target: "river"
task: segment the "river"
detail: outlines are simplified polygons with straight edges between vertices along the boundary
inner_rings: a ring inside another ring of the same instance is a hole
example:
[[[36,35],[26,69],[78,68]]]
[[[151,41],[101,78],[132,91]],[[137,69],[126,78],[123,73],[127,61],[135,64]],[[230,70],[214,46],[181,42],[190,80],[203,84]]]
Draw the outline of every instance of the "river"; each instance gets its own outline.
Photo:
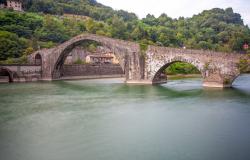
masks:
[[[202,87],[201,78],[172,80],[166,84],[158,86],[142,85],[125,85],[118,79],[94,80],[67,81],[9,84],[0,84],[0,160],[7,160],[245,160],[250,159],[250,75],[241,75],[234,84],[234,88],[226,89],[208,89]]]

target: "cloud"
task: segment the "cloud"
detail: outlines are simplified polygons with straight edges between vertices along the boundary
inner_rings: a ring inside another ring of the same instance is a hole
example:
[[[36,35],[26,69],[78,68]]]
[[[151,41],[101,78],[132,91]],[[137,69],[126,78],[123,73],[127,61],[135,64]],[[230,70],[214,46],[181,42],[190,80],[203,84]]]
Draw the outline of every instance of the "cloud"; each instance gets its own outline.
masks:
[[[163,13],[165,13],[171,17],[176,18],[181,17],[179,16],[186,17],[190,17],[196,14],[200,13],[204,10],[206,10],[214,8],[226,8],[231,7],[235,10],[234,11],[241,14],[243,19],[244,19],[244,22],[250,26],[250,12],[248,12],[250,9],[250,4],[249,0],[195,0],[141,0],[99,0],[97,1],[105,5],[113,7],[115,9],[121,9],[136,13],[140,18],[141,18],[145,17],[148,13],[153,14],[156,16],[158,16]]]

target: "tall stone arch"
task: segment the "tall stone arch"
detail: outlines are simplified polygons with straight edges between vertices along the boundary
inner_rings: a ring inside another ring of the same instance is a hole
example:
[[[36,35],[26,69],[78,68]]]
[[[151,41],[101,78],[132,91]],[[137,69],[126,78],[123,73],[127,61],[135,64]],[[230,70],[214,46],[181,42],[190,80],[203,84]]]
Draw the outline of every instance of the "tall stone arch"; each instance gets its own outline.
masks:
[[[187,59],[182,56],[174,56],[173,58],[165,59],[165,61],[159,61],[158,66],[153,70],[151,79],[153,84],[158,84],[162,82],[166,82],[167,81],[162,81],[161,76],[161,75],[165,70],[167,68],[171,65],[177,62],[182,62],[190,64],[197,68],[200,72],[202,77],[205,77],[204,72],[203,65],[204,65],[203,63],[196,59],[192,59],[192,58]],[[161,66],[163,67],[160,67]]]
[[[94,41],[99,43],[103,46],[109,48],[116,56],[121,66],[125,72],[126,76],[126,79],[130,79],[128,78],[134,79],[140,77],[137,71],[140,71],[139,66],[136,65],[139,58],[139,45],[136,43],[125,41],[110,38],[91,34],[83,34],[73,38],[54,48],[50,49],[45,49],[38,52],[42,54],[42,76],[44,80],[50,80],[59,79],[61,75],[60,71],[63,64],[66,58],[73,48],[85,41]]]

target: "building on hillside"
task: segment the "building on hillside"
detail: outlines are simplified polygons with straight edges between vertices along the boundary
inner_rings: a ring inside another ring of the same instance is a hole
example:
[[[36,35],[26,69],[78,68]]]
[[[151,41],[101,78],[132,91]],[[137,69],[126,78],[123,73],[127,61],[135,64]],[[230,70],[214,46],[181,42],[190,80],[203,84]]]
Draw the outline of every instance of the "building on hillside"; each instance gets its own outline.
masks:
[[[0,8],[5,8],[5,4],[0,4]]]
[[[114,53],[111,52],[109,53],[104,54],[107,56],[113,57],[112,60],[112,62],[110,63],[115,64],[119,64],[119,62],[117,58]]]
[[[73,64],[79,60],[83,61],[81,62],[92,63],[103,63],[107,64],[108,63],[115,64],[119,64],[119,62],[117,58],[111,50],[105,47],[99,46],[97,48],[95,52],[91,52],[79,46],[77,47],[75,47],[67,57],[64,63],[65,64],[69,64],[67,65]]]
[[[113,62],[114,57],[110,55],[106,55],[107,54],[103,55],[88,55],[86,58],[86,63],[95,64],[112,64]]]
[[[11,8],[16,11],[23,11],[22,4],[22,0],[7,0],[7,8]]]
[[[0,4],[0,8],[5,8],[12,9],[16,11],[23,11],[22,4],[22,0],[6,0],[4,3]]]

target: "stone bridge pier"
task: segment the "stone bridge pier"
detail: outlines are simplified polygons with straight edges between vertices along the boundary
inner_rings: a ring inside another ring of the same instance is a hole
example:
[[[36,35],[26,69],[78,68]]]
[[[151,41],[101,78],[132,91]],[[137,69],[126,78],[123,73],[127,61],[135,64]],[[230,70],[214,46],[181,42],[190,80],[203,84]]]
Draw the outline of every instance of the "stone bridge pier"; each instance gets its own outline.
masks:
[[[203,86],[208,87],[231,87],[234,80],[240,73],[239,62],[243,60],[250,63],[250,59],[249,56],[243,54],[229,53],[225,53],[210,51],[181,49],[171,48],[152,46],[148,46],[148,49],[142,53],[138,44],[133,42],[124,41],[106,37],[89,34],[83,34],[73,38],[70,40],[54,48],[41,50],[34,53],[30,58],[31,63],[41,62],[41,74],[42,80],[58,80],[63,76],[62,67],[66,58],[73,48],[85,41],[92,41],[100,43],[101,45],[110,49],[116,56],[125,74],[125,79],[126,83],[156,84],[166,83],[166,78],[162,74],[165,69],[172,64],[178,62],[185,62],[194,65],[200,72],[203,78]]]

